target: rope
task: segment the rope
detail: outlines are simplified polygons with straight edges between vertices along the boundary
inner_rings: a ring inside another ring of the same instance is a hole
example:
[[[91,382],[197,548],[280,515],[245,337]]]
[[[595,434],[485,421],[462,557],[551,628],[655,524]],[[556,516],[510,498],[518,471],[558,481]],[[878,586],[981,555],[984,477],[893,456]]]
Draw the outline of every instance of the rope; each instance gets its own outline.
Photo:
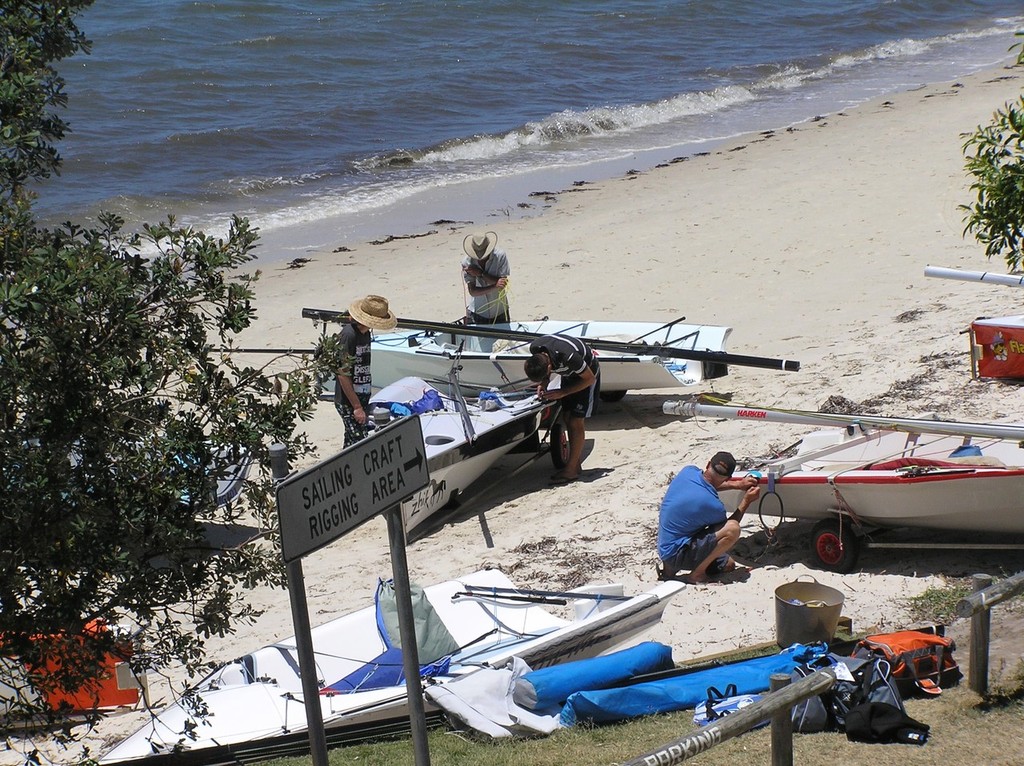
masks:
[[[496,298],[483,304],[481,308],[485,311],[493,307],[497,306],[503,309],[511,305],[510,298],[511,294],[510,283],[510,276],[506,276],[506,285],[499,290]],[[473,296],[469,295],[468,284],[463,278],[462,283],[467,316],[469,312],[470,300]]]
[[[784,512],[784,500],[775,488],[775,476],[774,472],[769,472],[766,491],[762,493],[758,506],[758,518],[760,523],[766,534],[768,541],[766,548],[777,540],[777,531],[783,520]],[[765,501],[769,496],[773,496],[777,499],[779,506],[778,517],[778,521],[774,527],[771,527],[765,522],[763,514],[763,506]]]

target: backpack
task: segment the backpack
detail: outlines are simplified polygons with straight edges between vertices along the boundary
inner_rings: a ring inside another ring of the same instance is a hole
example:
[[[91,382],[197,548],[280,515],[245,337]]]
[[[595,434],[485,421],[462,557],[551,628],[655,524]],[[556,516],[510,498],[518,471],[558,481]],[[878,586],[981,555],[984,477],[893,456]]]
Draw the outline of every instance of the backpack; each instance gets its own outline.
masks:
[[[924,745],[927,741],[930,729],[928,725],[916,720],[889,704],[878,702],[865,702],[851,709],[846,717],[846,732],[848,740],[857,742],[878,743],[897,743]]]
[[[941,689],[956,685],[963,676],[953,655],[955,643],[945,636],[925,630],[907,630],[892,633],[869,636],[858,642],[853,654],[857,657],[883,657],[891,664],[897,685],[904,696],[921,694],[935,696],[941,694]]]
[[[843,657],[831,653],[819,659],[796,668],[791,675],[794,681],[812,674],[818,670],[831,667],[836,673],[837,680],[829,691],[798,703],[792,710],[793,730],[802,733],[844,730],[848,712],[859,705],[870,702],[885,703],[905,713],[902,697],[893,679],[889,662],[881,657],[865,658]]]
[[[738,694],[736,684],[729,684],[723,692],[712,686],[707,689],[707,699],[695,708],[693,719],[695,725],[702,727],[750,705],[762,699],[763,694]],[[754,728],[758,728],[770,724],[770,718],[758,723]]]

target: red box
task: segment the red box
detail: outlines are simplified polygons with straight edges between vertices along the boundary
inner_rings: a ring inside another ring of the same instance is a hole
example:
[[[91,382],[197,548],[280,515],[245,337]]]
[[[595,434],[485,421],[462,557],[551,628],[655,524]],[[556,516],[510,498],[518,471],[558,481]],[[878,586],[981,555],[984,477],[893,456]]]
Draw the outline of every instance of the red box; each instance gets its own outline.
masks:
[[[984,318],[973,321],[970,328],[972,372],[976,378],[988,378],[1024,380],[1024,316],[1010,316],[1008,317]]]

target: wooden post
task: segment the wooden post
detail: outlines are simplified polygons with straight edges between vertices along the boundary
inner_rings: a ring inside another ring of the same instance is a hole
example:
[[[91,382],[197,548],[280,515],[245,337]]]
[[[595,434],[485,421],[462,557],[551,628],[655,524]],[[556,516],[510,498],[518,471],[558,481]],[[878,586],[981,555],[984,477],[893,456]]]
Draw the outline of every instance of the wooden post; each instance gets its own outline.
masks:
[[[991,615],[990,608],[986,607],[979,610],[973,614],[971,623],[969,683],[970,688],[977,693],[984,696],[988,690],[988,680],[989,650]],[[982,574],[975,574],[972,578],[973,590],[975,594],[988,588],[992,583],[993,579],[990,575]]]
[[[308,736],[312,763],[316,766],[328,766],[326,735],[324,730],[314,649],[312,642],[301,559],[286,564],[287,582],[295,632],[304,708],[306,712]],[[276,485],[286,479],[290,471],[286,444],[274,443],[269,446],[269,454],[272,477]]]
[[[792,719],[792,707],[779,709],[772,717],[771,728],[771,742],[772,766],[793,766]],[[775,673],[770,676],[770,692],[775,692],[791,684],[791,677],[784,673]]]
[[[966,596],[959,601],[956,607],[956,617],[966,618],[972,616],[981,610],[987,609],[1024,591],[1024,572],[1021,572]]]

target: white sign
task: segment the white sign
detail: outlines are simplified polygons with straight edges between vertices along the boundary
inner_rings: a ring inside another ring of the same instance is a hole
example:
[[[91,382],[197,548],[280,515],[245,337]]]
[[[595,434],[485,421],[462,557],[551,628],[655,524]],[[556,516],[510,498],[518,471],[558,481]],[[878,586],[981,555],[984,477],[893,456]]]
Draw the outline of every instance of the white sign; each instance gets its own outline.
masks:
[[[282,482],[276,493],[283,558],[288,563],[324,546],[427,486],[429,481],[421,424],[418,416],[408,416],[399,419],[331,458]]]

